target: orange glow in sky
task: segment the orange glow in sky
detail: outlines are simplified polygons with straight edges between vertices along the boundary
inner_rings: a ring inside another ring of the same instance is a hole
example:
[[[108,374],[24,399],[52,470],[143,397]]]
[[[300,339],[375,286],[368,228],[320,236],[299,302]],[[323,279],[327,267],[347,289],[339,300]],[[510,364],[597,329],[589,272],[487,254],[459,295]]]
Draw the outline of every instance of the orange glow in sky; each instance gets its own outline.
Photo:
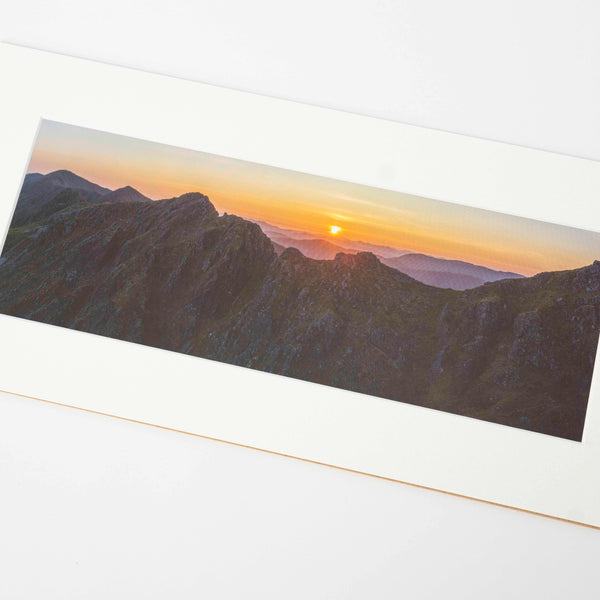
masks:
[[[397,248],[400,252],[419,252],[439,257],[462,260],[494,268],[531,275],[541,271],[569,269],[584,266],[600,258],[600,234],[386,190],[296,172],[49,121],[43,120],[27,171],[46,173],[59,169],[68,169],[89,180],[111,189],[130,185],[153,199],[166,198],[197,190],[209,196],[217,210],[304,232],[310,236],[337,235],[349,239]]]

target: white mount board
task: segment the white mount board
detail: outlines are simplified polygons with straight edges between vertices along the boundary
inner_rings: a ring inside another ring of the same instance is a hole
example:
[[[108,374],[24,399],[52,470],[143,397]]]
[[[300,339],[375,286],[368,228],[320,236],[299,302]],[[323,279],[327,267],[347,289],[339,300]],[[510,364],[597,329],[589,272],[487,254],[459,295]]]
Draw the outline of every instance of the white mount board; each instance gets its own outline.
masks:
[[[1,315],[0,326],[4,343],[0,356],[3,365],[0,389],[12,392],[294,456],[588,524],[600,526],[600,431],[597,376],[593,382],[582,444],[267,374]],[[45,118],[246,160],[587,229],[600,230],[600,167],[598,163],[277,100],[2,44],[0,64],[5,93],[0,101],[2,171],[0,218],[6,232],[40,118]]]

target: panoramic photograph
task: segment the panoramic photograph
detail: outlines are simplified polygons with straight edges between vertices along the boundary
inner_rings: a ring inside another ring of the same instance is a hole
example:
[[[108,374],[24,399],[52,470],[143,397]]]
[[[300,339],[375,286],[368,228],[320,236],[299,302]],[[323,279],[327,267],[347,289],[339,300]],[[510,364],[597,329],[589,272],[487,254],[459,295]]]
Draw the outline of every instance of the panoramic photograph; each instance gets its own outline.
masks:
[[[16,317],[185,354],[575,441],[582,439],[598,341],[600,310],[600,233],[327,178],[45,120],[41,123],[0,256],[0,313]]]

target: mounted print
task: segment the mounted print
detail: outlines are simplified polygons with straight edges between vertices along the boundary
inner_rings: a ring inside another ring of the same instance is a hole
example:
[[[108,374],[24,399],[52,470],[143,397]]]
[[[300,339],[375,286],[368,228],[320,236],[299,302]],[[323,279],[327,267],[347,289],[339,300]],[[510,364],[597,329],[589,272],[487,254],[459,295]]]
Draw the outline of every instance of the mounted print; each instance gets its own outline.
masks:
[[[41,124],[0,259],[0,311],[5,314],[353,391],[579,441],[582,437],[598,339],[600,287],[600,234],[163,145],[45,120]]]
[[[0,76],[7,93],[0,95],[0,231],[0,391],[129,420],[594,526],[600,528],[600,396],[596,364],[600,319],[600,169],[597,162],[345,113],[0,43]]]

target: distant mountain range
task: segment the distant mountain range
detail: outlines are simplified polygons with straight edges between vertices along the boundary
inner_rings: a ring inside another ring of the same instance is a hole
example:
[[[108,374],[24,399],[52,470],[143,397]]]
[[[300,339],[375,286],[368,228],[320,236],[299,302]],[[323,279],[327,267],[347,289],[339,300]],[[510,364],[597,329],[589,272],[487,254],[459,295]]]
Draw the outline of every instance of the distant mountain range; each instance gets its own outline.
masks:
[[[282,252],[286,248],[292,247],[300,250],[302,254],[310,258],[321,260],[333,260],[338,253],[356,253],[356,251],[347,249],[325,240],[321,239],[299,239],[293,240],[282,236],[270,235],[269,238],[280,247]]]
[[[369,251],[380,257],[392,257],[409,252],[404,250],[383,245],[380,245],[349,239],[338,233],[335,238],[337,246],[341,247],[347,252]],[[266,235],[279,243],[278,238],[287,244],[294,240],[299,240],[308,241],[315,239],[315,235],[306,232],[289,229],[284,229],[263,221],[253,221],[258,224]],[[310,256],[310,258],[319,258]]]
[[[382,263],[373,252],[339,253],[332,260],[314,260],[289,247],[277,255],[273,244],[257,224],[232,215],[219,215],[207,197],[197,192],[166,200],[145,201],[129,191],[109,198],[110,191],[65,173],[27,177],[0,259],[0,313],[206,358],[574,440],[581,440],[600,328],[600,262],[576,270],[540,274],[530,278],[504,279],[464,291],[432,287]],[[430,256],[423,258],[404,266],[427,270]]]
[[[523,278],[519,273],[499,271],[462,261],[442,259],[422,254],[411,253],[386,246],[379,246],[335,236],[336,243],[320,238],[316,238],[305,232],[297,232],[287,229],[282,229],[268,223],[259,221],[262,231],[279,247],[275,248],[279,253],[289,246],[298,249],[306,257],[321,260],[332,260],[339,253],[356,253],[362,251],[371,251],[384,263],[424,283],[438,287],[462,290],[477,287],[485,283],[505,279]]]
[[[499,271],[462,261],[442,259],[420,254],[412,253],[397,257],[382,259],[384,263],[403,272],[420,281],[434,286],[461,290],[477,287],[485,283],[497,281],[504,279],[515,279],[524,277],[518,273]]]

